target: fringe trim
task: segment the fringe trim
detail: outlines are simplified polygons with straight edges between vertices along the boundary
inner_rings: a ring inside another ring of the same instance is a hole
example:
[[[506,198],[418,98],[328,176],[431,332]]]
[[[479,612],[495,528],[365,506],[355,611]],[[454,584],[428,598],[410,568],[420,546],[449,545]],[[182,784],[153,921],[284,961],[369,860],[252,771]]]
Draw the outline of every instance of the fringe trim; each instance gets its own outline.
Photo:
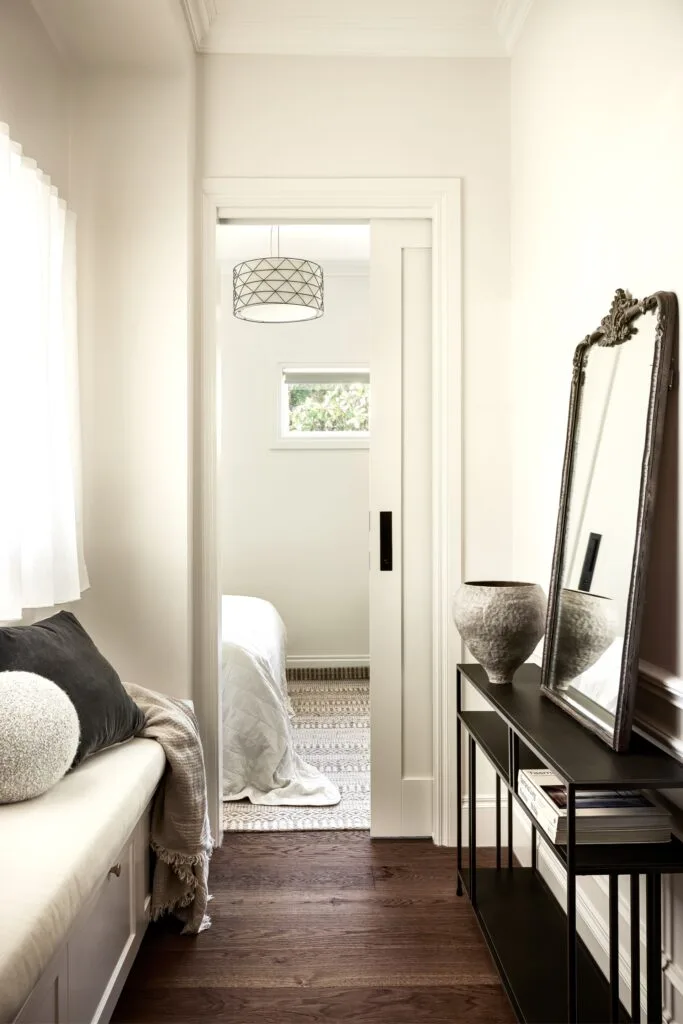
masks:
[[[286,671],[287,681],[316,681],[320,680],[333,681],[370,680],[370,666],[323,666],[321,667],[288,667]]]
[[[207,862],[211,857],[216,844],[215,840],[211,837],[210,844],[207,849],[198,853],[194,854],[181,853],[177,851],[170,850],[158,843],[155,839],[151,838],[150,845],[152,849],[162,861],[177,870],[181,870],[186,866],[195,866],[202,863],[206,858]]]

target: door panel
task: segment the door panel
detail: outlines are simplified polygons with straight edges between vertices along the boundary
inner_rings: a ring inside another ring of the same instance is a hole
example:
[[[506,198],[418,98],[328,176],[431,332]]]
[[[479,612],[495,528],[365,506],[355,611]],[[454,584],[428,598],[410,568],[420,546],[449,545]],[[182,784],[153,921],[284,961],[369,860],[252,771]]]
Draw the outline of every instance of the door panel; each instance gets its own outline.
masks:
[[[371,832],[373,836],[430,835],[432,830],[431,605],[431,230],[430,221],[380,220],[371,222],[371,295],[372,341],[371,347],[370,566],[371,746],[372,778]],[[380,559],[380,512],[392,512],[392,569]]]

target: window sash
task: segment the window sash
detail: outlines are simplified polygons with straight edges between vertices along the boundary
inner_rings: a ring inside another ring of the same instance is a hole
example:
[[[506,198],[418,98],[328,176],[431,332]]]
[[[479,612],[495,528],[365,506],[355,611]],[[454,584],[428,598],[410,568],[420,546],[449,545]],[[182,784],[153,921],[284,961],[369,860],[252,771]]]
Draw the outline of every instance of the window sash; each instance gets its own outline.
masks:
[[[370,371],[366,368],[349,368],[339,369],[327,368],[323,369],[307,368],[298,369],[294,368],[287,368],[282,371],[283,382],[287,385],[309,384],[318,385],[344,383],[370,383]]]

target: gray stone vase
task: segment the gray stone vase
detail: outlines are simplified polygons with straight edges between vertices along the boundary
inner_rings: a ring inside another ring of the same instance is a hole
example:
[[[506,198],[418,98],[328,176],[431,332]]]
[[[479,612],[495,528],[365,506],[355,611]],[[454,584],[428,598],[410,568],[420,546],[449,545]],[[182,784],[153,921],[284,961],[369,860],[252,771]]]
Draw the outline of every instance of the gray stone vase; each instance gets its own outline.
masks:
[[[565,689],[583,673],[593,666],[612,644],[617,634],[618,621],[615,604],[611,599],[586,592],[563,588],[559,594],[558,613],[553,664],[553,685],[560,689]]]
[[[464,582],[453,599],[452,612],[455,624],[465,644],[486,671],[492,684],[509,684],[515,672],[531,654],[544,634],[547,602],[543,589],[537,584],[501,581]]]

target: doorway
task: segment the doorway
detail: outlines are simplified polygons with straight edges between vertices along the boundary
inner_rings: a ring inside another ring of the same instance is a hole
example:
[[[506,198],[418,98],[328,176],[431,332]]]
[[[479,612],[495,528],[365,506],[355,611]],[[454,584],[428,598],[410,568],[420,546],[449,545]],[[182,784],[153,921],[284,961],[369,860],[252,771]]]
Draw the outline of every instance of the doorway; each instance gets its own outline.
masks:
[[[220,219],[216,227],[216,254],[220,283],[218,330],[221,365],[219,460],[219,577],[221,585],[221,666],[223,733],[223,825],[225,831],[296,831],[370,828],[370,681],[368,536],[370,428],[370,225],[366,223],[259,223]]]
[[[431,589],[429,699],[422,701],[432,739],[430,779],[411,779],[406,733],[413,718],[399,689],[390,702],[380,686],[375,693],[385,712],[381,719],[380,747],[392,745],[391,759],[393,771],[394,798],[404,822],[416,788],[395,783],[428,782],[432,814],[421,816],[436,843],[453,842],[448,809],[451,767],[455,760],[448,702],[448,678],[453,661],[448,642],[447,613],[448,594],[454,589],[460,574],[460,457],[459,355],[460,351],[459,214],[459,182],[392,182],[278,181],[276,198],[272,194],[273,182],[230,181],[205,183],[204,290],[203,330],[197,381],[197,484],[195,491],[195,629],[194,634],[195,700],[205,742],[213,829],[217,827],[220,811],[221,749],[216,735],[220,717],[218,630],[221,592],[217,556],[219,535],[217,419],[219,370],[215,320],[217,294],[215,268],[215,227],[218,214],[243,220],[250,217],[271,222],[323,220],[428,220],[433,234],[434,256],[432,291],[431,402],[432,454],[430,569]],[[372,829],[375,835],[405,835],[403,820],[395,815]],[[376,507],[370,519],[370,548],[378,553],[380,511],[397,511]],[[399,629],[392,647],[402,674],[406,652],[404,630]],[[405,269],[402,252],[388,261],[401,280]],[[401,558],[404,544],[399,532],[394,549]],[[385,582],[392,573],[384,571],[381,578],[386,597],[391,588]],[[402,327],[405,313],[398,311]],[[405,583],[395,589],[402,595]]]

